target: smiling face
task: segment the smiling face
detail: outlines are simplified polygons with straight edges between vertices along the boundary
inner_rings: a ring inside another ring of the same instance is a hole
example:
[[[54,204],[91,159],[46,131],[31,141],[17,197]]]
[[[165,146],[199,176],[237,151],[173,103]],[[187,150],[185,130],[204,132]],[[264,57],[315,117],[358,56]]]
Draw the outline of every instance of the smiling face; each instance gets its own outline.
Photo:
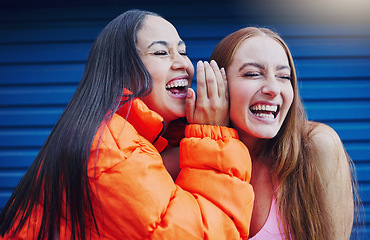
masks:
[[[174,26],[164,19],[160,17],[148,15],[144,20],[142,28],[138,31],[137,38],[137,48],[144,64],[153,79],[153,87],[152,91],[149,95],[142,99],[147,106],[152,110],[160,114],[167,123],[180,117],[185,117],[185,100],[188,86],[190,86],[192,78],[194,74],[194,68],[190,60],[187,56],[185,43],[180,38]]]
[[[237,49],[230,64],[226,69],[229,87],[230,97],[230,118],[234,127],[238,130],[241,139],[249,148],[253,148],[254,144],[260,139],[269,139],[275,137],[281,127],[293,101],[293,88],[290,80],[291,72],[287,55],[281,45],[269,36],[253,36],[243,41]]]

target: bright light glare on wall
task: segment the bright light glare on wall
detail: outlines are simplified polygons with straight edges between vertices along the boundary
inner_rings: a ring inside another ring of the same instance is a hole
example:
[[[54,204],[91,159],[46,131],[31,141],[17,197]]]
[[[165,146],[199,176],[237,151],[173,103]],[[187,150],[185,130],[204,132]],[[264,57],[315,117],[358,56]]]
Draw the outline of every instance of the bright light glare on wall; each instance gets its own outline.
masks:
[[[356,23],[361,22],[366,23],[370,23],[370,0],[261,0],[257,1],[241,0],[233,0],[235,4],[235,11],[242,15],[248,16],[256,12],[260,15],[264,15],[270,18],[274,16],[285,17],[287,20],[292,18],[297,21],[317,23],[327,22],[336,23]]]
[[[370,18],[369,10],[370,10],[370,0],[315,0],[311,1],[307,0],[306,1],[300,0],[302,1],[290,1],[295,3],[294,5],[301,10],[305,8],[310,11],[313,16],[317,16],[327,20],[342,21],[368,21]]]

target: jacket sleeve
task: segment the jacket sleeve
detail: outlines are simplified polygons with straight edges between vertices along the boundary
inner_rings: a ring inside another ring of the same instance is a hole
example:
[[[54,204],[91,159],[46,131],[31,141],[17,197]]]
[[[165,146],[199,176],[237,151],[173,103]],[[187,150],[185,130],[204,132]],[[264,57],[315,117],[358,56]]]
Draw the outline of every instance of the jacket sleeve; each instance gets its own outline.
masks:
[[[251,164],[248,152],[244,145],[238,140],[236,132],[228,128],[194,125],[189,126],[186,131],[186,138],[181,142],[180,149],[182,169],[175,184],[164,166],[160,155],[153,145],[138,136],[132,127],[127,123],[123,130],[118,133],[111,127],[103,133],[98,145],[99,150],[97,155],[91,152],[88,171],[91,187],[94,210],[100,235],[108,239],[243,239],[247,238],[254,197],[252,187],[248,182],[250,178]]]
[[[249,184],[251,175],[251,161],[248,150],[243,143],[239,141],[237,132],[233,129],[219,126],[199,125],[190,125],[186,128],[185,137],[182,141],[180,147],[180,163],[181,171],[175,183],[180,187],[198,197],[197,200],[203,204],[218,207],[215,211],[227,215],[218,217],[219,223],[214,223],[216,218],[211,215],[203,215],[203,221],[208,227],[208,234],[218,239],[231,239],[219,232],[219,224],[231,224],[227,221],[232,219],[232,224],[224,227],[230,227],[230,231],[238,231],[242,239],[247,238],[249,233],[249,228],[254,198],[253,187]],[[227,228],[224,233],[228,233]]]

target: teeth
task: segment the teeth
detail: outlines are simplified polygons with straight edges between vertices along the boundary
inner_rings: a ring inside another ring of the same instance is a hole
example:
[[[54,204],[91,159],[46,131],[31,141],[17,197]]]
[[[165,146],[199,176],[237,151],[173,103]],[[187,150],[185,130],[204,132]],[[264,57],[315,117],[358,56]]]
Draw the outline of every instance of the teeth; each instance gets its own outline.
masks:
[[[258,114],[254,114],[258,117],[265,118],[269,118],[273,119],[274,117],[274,116],[271,112],[270,114],[262,113],[256,113]]]
[[[274,106],[272,105],[263,105],[259,104],[254,106],[253,107],[252,105],[251,110],[258,111],[269,111],[276,112],[278,108],[275,104]]]
[[[168,89],[176,87],[184,87],[188,86],[188,80],[184,79],[182,80],[180,80],[174,81],[166,85],[166,89]]]

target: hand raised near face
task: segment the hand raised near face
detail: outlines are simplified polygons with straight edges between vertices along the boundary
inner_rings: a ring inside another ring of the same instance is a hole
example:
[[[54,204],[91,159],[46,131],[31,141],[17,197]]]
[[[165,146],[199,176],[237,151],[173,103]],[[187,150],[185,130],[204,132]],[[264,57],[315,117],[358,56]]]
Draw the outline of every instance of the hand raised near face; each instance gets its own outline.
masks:
[[[226,75],[223,68],[220,70],[216,62],[213,59],[210,63],[199,61],[197,64],[197,96],[195,96],[194,90],[190,88],[188,89],[188,93],[186,101],[186,116],[189,123],[197,124],[212,125],[229,126],[229,98]]]

